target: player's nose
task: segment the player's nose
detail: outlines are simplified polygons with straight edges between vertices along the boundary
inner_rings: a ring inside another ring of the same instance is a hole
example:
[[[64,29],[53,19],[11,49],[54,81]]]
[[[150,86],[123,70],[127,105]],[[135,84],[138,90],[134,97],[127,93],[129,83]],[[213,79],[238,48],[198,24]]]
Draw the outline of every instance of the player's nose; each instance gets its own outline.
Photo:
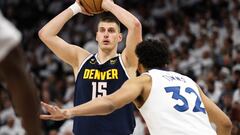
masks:
[[[107,32],[104,33],[104,38],[108,38],[109,37],[109,33]]]

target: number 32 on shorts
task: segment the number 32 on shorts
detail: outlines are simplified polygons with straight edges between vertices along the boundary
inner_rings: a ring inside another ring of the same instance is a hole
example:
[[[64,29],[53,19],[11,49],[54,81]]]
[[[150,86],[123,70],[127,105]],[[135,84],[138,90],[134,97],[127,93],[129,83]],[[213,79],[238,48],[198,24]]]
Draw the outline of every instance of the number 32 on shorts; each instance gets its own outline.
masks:
[[[106,91],[107,86],[107,82],[92,82],[92,87],[93,85],[92,90],[92,99],[103,96],[106,96],[107,94],[107,89]]]
[[[173,87],[165,87],[165,91],[168,93],[173,92],[172,99],[179,100],[181,100],[183,103],[183,105],[176,104],[174,107],[177,111],[182,112],[184,112],[188,110],[189,108],[188,102],[186,97],[185,97],[181,95],[180,94],[180,86],[175,86]],[[206,112],[205,108],[200,107],[202,102],[201,101],[201,100],[198,95],[192,88],[188,87],[185,90],[186,93],[190,94],[194,94],[196,97],[195,105],[192,111],[195,112],[201,112],[205,114],[206,114]]]

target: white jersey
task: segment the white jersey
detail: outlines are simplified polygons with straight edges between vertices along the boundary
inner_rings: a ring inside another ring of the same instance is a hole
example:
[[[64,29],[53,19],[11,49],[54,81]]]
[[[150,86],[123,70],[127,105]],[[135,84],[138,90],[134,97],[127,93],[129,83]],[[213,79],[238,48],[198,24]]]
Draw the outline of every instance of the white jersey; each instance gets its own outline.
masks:
[[[196,85],[194,81],[188,77],[175,72],[152,69],[147,74],[151,76],[152,80],[152,86],[150,91],[149,96],[141,108],[139,108],[140,111],[145,120],[148,127],[151,135],[216,135],[216,133],[210,124],[207,113],[201,100],[200,94]]]
[[[5,18],[4,17],[1,12],[0,10],[0,61],[4,59],[11,50],[19,43],[21,39],[21,35],[19,31]]]

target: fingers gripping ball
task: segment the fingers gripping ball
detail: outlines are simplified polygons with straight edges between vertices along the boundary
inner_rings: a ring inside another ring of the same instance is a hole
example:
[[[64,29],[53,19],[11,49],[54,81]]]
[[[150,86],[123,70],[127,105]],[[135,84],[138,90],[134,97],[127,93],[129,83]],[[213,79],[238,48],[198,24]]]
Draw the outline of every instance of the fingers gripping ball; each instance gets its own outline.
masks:
[[[101,6],[102,4],[102,0],[80,0],[81,5],[84,7],[87,12],[94,14],[98,14],[104,11]]]

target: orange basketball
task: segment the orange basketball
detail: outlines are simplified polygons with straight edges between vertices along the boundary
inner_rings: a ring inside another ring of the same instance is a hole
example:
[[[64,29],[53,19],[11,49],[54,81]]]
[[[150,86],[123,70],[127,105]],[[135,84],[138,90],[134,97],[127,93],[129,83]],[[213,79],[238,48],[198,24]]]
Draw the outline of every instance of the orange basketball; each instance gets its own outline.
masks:
[[[94,14],[98,14],[104,11],[101,6],[102,4],[102,0],[80,0],[81,5],[85,8],[87,12]]]

